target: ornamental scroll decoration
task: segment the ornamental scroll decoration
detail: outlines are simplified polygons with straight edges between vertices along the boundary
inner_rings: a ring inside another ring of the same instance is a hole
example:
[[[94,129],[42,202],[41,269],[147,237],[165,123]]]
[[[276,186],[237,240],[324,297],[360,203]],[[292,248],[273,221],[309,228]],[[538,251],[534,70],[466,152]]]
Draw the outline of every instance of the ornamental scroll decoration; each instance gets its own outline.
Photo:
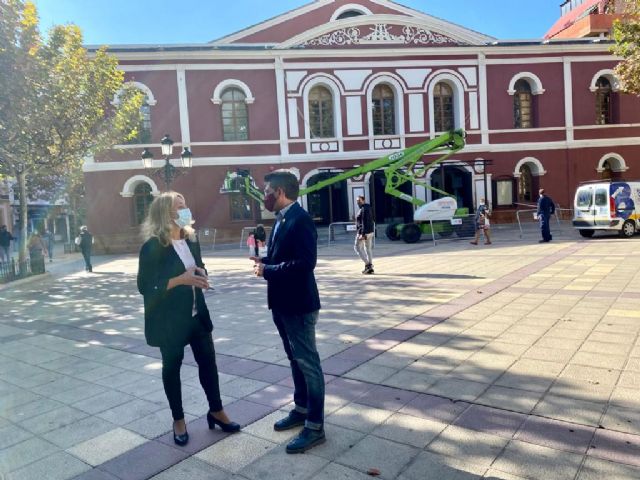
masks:
[[[359,27],[342,28],[305,42],[301,46],[338,46],[361,45],[402,44],[409,45],[440,45],[461,44],[450,37],[419,27],[406,26],[402,27],[402,35],[397,35],[390,31],[392,26],[385,24],[378,24],[369,27],[370,32],[363,36]]]

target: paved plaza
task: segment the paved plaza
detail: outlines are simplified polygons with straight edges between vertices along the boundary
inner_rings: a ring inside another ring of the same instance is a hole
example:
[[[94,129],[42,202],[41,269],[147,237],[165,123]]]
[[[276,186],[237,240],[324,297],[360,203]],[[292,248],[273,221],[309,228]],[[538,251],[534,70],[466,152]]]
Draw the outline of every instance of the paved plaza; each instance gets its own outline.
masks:
[[[380,240],[375,248],[375,275],[361,276],[362,265],[347,242],[320,246],[317,274],[323,305],[318,326],[318,341],[327,383],[326,418],[327,442],[303,455],[286,455],[284,446],[297,431],[275,432],[271,425],[291,408],[292,382],[282,346],[266,306],[266,283],[253,277],[245,250],[204,251],[214,288],[206,297],[214,318],[214,334],[223,400],[230,417],[243,425],[242,433],[231,435],[206,429],[207,403],[190,353],[182,369],[184,402],[191,441],[184,449],[172,444],[171,417],[162,386],[159,351],[144,342],[142,300],[135,287],[136,256],[100,257],[92,274],[86,274],[76,259],[55,275],[0,290],[0,477],[4,480],[110,480],[291,479],[362,480],[379,471],[379,478],[408,480],[527,479],[554,480],[638,480],[640,470],[640,239],[595,238],[586,242],[570,232],[557,236],[551,244],[538,244],[536,235],[522,239],[496,231],[494,245],[473,247],[465,241],[408,245]]]

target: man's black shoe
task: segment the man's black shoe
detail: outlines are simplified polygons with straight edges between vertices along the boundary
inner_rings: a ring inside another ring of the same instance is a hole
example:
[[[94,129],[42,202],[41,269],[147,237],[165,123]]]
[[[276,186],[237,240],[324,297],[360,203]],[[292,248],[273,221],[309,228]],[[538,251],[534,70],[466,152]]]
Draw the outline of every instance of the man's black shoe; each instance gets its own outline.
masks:
[[[305,421],[307,417],[306,414],[303,414],[294,410],[288,414],[288,416],[278,421],[274,425],[274,431],[283,431],[291,429],[300,426],[304,425]]]
[[[324,443],[326,440],[324,430],[315,430],[305,427],[298,436],[293,439],[286,447],[286,452],[289,454],[303,453],[317,445]]]

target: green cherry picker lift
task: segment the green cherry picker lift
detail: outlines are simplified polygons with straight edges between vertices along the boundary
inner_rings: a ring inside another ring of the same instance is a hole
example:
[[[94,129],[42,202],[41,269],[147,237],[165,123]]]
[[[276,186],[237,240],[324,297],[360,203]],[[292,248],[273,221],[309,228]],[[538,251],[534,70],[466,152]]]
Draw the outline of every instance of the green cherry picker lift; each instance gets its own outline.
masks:
[[[466,215],[468,209],[458,209],[456,200],[444,191],[434,187],[419,179],[428,171],[465,147],[464,133],[461,129],[442,134],[437,137],[340,173],[332,177],[300,190],[301,196],[321,189],[332,184],[377,170],[383,170],[386,178],[385,193],[411,203],[417,207],[414,213],[414,222],[404,224],[396,223],[388,225],[386,231],[387,237],[392,240],[402,239],[407,243],[416,243],[423,233],[431,234],[431,221],[449,221],[456,216]],[[220,190],[221,194],[241,193],[263,204],[264,196],[247,170],[238,170],[234,172],[227,172],[223,186]],[[398,189],[407,181],[443,195],[440,199],[429,202],[402,192]],[[454,231],[460,233],[469,230],[468,222],[459,219],[456,225],[451,225],[452,222],[439,222],[433,225],[434,231],[443,236],[451,235]],[[434,153],[441,154],[438,158],[428,164],[418,164],[424,155]]]

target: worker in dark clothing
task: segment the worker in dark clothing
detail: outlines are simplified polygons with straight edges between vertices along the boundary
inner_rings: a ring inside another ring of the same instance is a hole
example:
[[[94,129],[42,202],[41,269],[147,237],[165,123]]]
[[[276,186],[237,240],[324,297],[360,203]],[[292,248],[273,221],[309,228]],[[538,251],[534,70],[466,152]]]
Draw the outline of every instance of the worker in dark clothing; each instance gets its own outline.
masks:
[[[372,210],[370,205],[366,203],[364,196],[358,196],[357,203],[359,209],[356,215],[356,236],[354,246],[355,251],[365,264],[365,269],[361,272],[364,274],[374,274],[372,262],[372,252],[374,232],[374,224]]]
[[[76,244],[79,246],[85,261],[85,268],[87,272],[92,272],[91,255],[92,246],[94,241],[93,236],[88,230],[86,226],[82,226],[80,229],[80,235],[76,239]]]
[[[550,218],[555,212],[555,205],[552,199],[546,195],[544,189],[539,189],[539,197],[537,207],[537,217],[540,223],[542,238],[538,243],[546,243],[552,241],[552,236],[550,230]]]

